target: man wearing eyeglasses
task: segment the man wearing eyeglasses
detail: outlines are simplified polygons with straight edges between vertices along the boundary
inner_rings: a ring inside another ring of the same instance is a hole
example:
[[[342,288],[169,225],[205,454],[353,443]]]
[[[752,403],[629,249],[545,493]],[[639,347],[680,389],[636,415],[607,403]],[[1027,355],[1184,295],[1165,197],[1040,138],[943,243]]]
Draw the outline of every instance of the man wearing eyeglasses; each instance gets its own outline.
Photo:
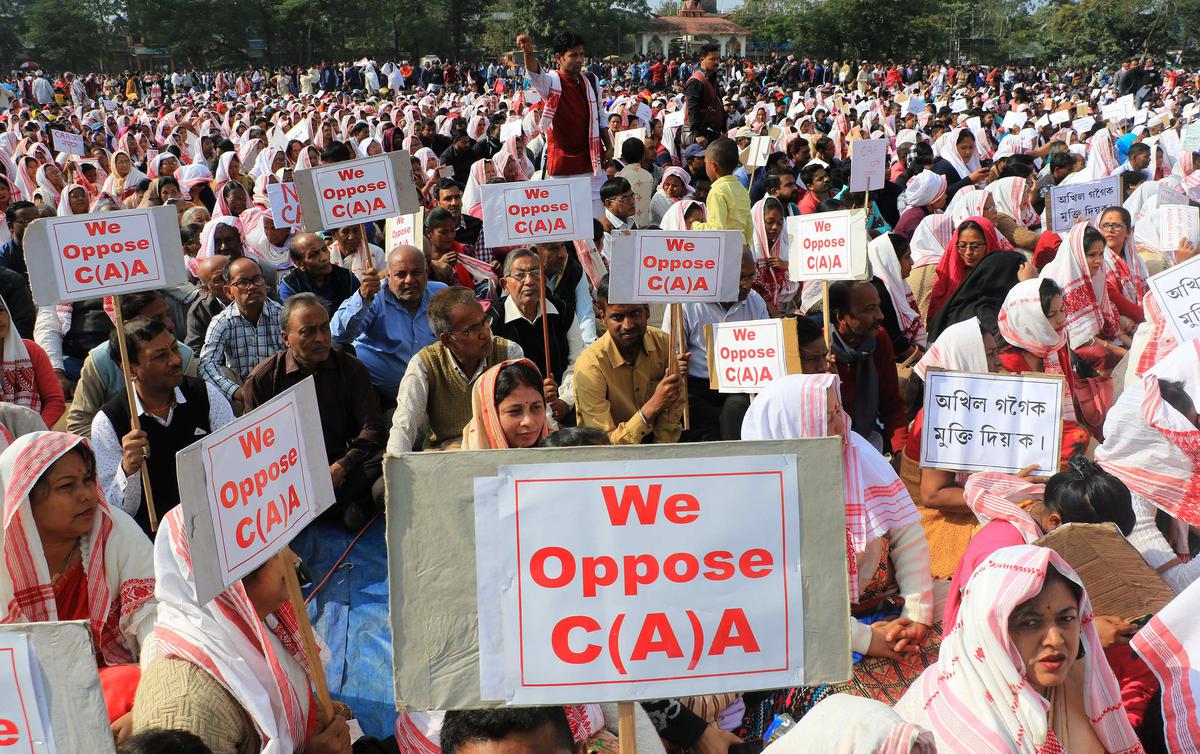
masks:
[[[397,455],[413,451],[424,427],[428,430],[420,442],[422,450],[458,448],[463,429],[472,417],[472,390],[476,381],[487,369],[504,360],[522,358],[525,354],[519,345],[491,334],[491,321],[471,289],[459,285],[440,291],[431,298],[428,308],[428,322],[438,341],[422,349],[410,360],[399,387],[387,449],[388,454]]]
[[[544,284],[539,255],[531,249],[519,248],[510,252],[505,258],[503,283],[506,293],[501,306],[492,307],[489,313],[492,333],[520,345],[526,357],[533,361],[544,376],[544,394],[546,405],[560,422],[570,414],[574,403],[573,377],[575,364],[584,346],[575,315],[556,297],[546,292],[546,323],[548,332],[549,352],[547,356],[540,312],[540,289]],[[546,373],[548,361],[550,373]]]
[[[247,257],[232,260],[221,273],[221,283],[227,286],[233,300],[228,306],[213,318],[206,335],[200,358],[200,373],[204,380],[218,388],[238,410],[242,404],[241,383],[256,364],[284,348],[280,337],[280,304],[267,298],[266,281],[257,262]]]
[[[600,189],[600,197],[604,207],[604,213],[600,216],[599,221],[604,230],[604,243],[606,249],[611,249],[610,236],[615,231],[637,229],[635,196],[631,185],[625,178],[614,177],[607,180]]]

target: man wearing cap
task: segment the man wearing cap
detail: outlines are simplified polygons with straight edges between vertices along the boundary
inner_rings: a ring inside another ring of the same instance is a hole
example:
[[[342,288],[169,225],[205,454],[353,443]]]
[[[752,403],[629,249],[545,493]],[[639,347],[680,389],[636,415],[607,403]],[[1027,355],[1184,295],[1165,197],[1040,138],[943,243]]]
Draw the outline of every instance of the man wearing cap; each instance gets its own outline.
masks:
[[[682,153],[682,158],[685,168],[694,181],[696,178],[708,178],[704,164],[705,148],[698,144],[692,144],[685,148]]]

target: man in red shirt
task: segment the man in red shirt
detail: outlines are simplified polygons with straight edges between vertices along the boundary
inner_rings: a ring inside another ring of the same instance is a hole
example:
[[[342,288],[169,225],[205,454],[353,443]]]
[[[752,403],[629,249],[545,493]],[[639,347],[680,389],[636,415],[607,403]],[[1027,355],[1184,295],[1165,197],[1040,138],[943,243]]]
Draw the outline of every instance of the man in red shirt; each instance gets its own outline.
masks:
[[[594,76],[583,71],[584,54],[582,37],[571,32],[560,32],[552,42],[558,70],[543,71],[537,58],[532,38],[526,34],[520,35],[515,42],[523,54],[523,60],[530,83],[545,101],[540,124],[548,137],[543,163],[547,175],[554,177],[589,175],[593,182],[593,201],[599,202],[599,188],[606,178],[603,168],[604,156],[611,146],[611,137],[601,122],[602,112],[599,85]]]

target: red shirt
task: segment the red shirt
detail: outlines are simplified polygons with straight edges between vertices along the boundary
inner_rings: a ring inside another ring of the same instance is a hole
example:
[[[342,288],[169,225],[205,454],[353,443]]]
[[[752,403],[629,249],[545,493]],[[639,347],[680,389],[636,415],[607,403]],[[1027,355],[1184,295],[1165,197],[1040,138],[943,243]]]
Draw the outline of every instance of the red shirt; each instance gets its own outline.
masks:
[[[547,163],[549,175],[566,176],[592,173],[592,164],[590,152],[590,111],[587,94],[584,87],[590,85],[582,75],[578,81],[572,81],[568,75],[559,74],[562,89],[554,119],[554,126],[549,139]]]

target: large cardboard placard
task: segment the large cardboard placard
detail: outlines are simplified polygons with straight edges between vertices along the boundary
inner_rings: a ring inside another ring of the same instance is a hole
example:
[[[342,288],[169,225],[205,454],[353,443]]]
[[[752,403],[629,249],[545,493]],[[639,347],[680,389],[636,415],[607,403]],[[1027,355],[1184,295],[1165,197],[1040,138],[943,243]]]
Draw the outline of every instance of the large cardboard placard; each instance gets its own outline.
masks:
[[[51,130],[53,148],[58,152],[82,156],[85,154],[85,141],[82,135],[56,129]]]
[[[710,387],[722,393],[757,393],[779,376],[801,372],[801,363],[795,319],[787,318],[721,323],[705,326]]]
[[[496,547],[485,541],[476,553],[480,598],[481,692],[484,699],[547,705],[567,698],[591,702],[635,700],[804,684],[802,572],[796,541],[799,512],[795,455],[744,458],[719,458],[502,466],[493,484],[476,481],[476,541],[497,537]]]
[[[1148,279],[1148,284],[1160,306],[1168,326],[1180,343],[1185,343],[1194,338],[1200,337],[1200,257],[1195,257],[1184,262],[1169,268]]]
[[[1061,376],[1045,375],[978,374],[930,369],[926,376],[920,466],[966,472],[989,471],[1016,473],[1035,465],[1035,473],[1042,477],[1057,472],[1061,445],[1064,381]]]
[[[489,245],[495,247],[528,245],[534,243],[593,239],[591,179],[585,175],[568,178],[556,178],[539,181],[487,184],[481,187],[483,210],[483,231]]]
[[[792,262],[789,266],[790,279],[794,281],[806,281],[864,279],[868,277],[866,215],[865,210],[857,209],[794,216],[787,218],[788,248]]]
[[[794,485],[800,508],[788,547],[797,546],[804,578],[799,583],[803,606],[820,606],[804,613],[802,633],[803,676],[805,683],[840,682],[850,677],[845,531],[840,442],[834,438],[784,441],[750,441],[684,445],[620,446],[408,454],[385,458],[388,510],[389,597],[393,639],[393,669],[397,707],[416,709],[455,709],[488,706],[481,694],[479,595],[476,528],[463,523],[476,520],[476,482],[495,485],[500,467],[534,466],[563,470],[562,478],[574,476],[581,463],[602,462],[611,474],[620,474],[628,461],[688,461],[703,471],[709,470],[709,459],[737,459],[749,464],[764,456],[790,456],[805,473]],[[775,506],[772,521],[756,527],[756,547],[777,541],[780,512]],[[705,495],[700,499],[701,521],[708,512],[730,504]],[[555,695],[560,703],[592,697],[574,686]],[[739,531],[737,520],[751,518],[740,506],[728,509],[726,524]],[[479,547],[502,547],[500,531],[493,530],[494,537],[478,540]],[[577,628],[569,644],[578,651],[587,643]],[[581,499],[559,499],[559,507],[585,505]],[[743,689],[754,688],[760,676],[745,675]],[[572,525],[585,538],[584,526]],[[736,590],[725,593],[736,600]]]
[[[1156,210],[1159,230],[1159,250],[1173,256],[1181,240],[1186,238],[1195,246],[1200,246],[1200,208],[1196,207],[1172,204],[1158,206]]]
[[[284,227],[303,228],[303,214],[301,208],[299,195],[294,182],[269,183],[267,187],[268,203],[271,211],[272,221],[277,228]]]
[[[398,151],[294,172],[293,178],[299,193],[306,231],[330,230],[350,225],[380,220],[416,211],[420,205],[416,189],[412,181],[411,159],[407,151]]]
[[[13,623],[0,626],[0,751],[28,754],[87,752],[91,754],[111,754],[115,751],[98,673],[90,628],[86,621],[67,622]]]
[[[27,228],[23,242],[33,295],[39,306],[168,287],[182,283],[187,279],[176,211],[173,205],[121,211],[38,219]]]
[[[851,171],[850,192],[871,191],[883,188],[884,183],[887,147],[887,139],[861,139],[851,142]]]
[[[423,208],[413,213],[390,218],[385,223],[385,252],[390,255],[393,250],[403,245],[408,245],[423,250],[424,246],[424,234],[423,230],[424,214]]]
[[[1114,175],[1093,182],[1063,186],[1051,186],[1046,207],[1052,230],[1056,232],[1067,232],[1081,217],[1089,220],[1099,215],[1105,208],[1121,205],[1120,178]]]
[[[320,424],[314,384],[311,377],[180,452],[176,457],[181,503],[193,554],[198,599],[204,604],[271,557],[291,541],[293,537],[335,501]]]
[[[642,303],[675,303],[736,301],[744,243],[742,232],[733,230],[677,231],[655,230],[613,233],[609,257],[611,261],[609,299],[613,303],[631,304]]]

